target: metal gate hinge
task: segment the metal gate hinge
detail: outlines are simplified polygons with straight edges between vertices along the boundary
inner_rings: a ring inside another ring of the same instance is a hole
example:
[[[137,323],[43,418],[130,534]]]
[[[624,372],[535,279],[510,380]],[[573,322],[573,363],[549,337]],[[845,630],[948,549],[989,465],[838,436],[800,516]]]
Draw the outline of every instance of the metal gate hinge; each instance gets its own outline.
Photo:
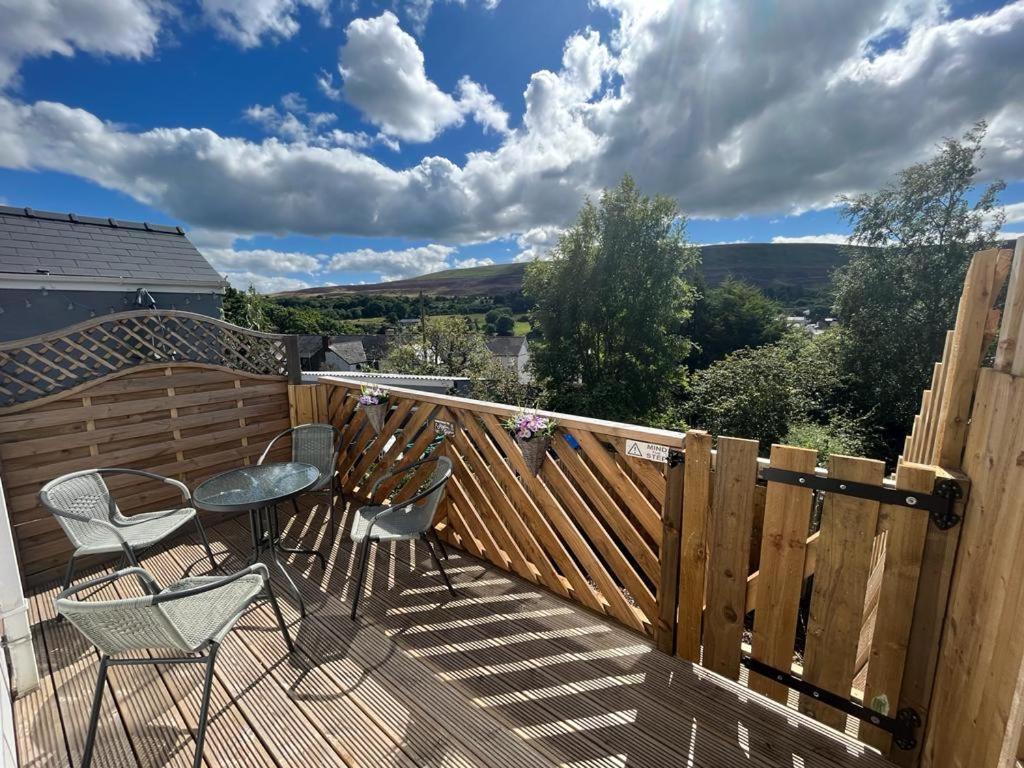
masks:
[[[956,503],[963,497],[962,487],[954,478],[944,478],[937,480],[932,493],[928,494],[824,477],[813,473],[804,473],[774,468],[764,468],[760,474],[765,481],[806,487],[811,490],[828,492],[875,501],[885,504],[926,510],[938,529],[947,530],[960,523],[961,517],[955,510]]]
[[[677,449],[671,449],[668,452],[667,461],[668,467],[676,467],[684,463],[685,453]]]

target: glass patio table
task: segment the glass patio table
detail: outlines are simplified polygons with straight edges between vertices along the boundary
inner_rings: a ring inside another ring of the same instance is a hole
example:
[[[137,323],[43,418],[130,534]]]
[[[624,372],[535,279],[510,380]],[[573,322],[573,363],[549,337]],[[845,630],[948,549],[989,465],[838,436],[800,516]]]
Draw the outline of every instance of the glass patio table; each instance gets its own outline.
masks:
[[[320,472],[314,465],[297,462],[280,462],[236,468],[216,475],[202,482],[193,493],[193,501],[199,508],[211,512],[249,512],[252,550],[249,564],[255,563],[264,552],[269,552],[275,565],[284,577],[297,601],[301,614],[305,617],[305,607],[299,589],[278,557],[279,552],[290,554],[306,554],[318,557],[323,568],[324,556],[316,550],[292,548],[282,546],[277,509],[278,504],[294,497],[310,488],[319,480]]]

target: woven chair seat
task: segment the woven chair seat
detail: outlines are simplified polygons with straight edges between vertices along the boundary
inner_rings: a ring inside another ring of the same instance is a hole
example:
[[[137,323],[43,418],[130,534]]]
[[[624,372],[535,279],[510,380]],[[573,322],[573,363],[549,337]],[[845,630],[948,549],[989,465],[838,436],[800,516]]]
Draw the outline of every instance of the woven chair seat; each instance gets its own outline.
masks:
[[[412,505],[398,509],[382,517],[371,526],[371,522],[375,516],[388,507],[380,505],[369,505],[358,508],[355,513],[350,535],[352,541],[358,543],[366,539],[368,532],[375,539],[382,541],[406,540],[419,538],[423,531],[427,529],[433,516],[433,510],[427,505]]]
[[[197,513],[195,508],[185,508],[136,514],[128,517],[118,515],[113,521],[119,533],[134,550],[142,549],[158,543],[194,519]],[[122,552],[122,544],[113,533],[98,526],[84,526],[76,532],[79,544],[75,552],[79,555]]]
[[[167,602],[160,607],[184,639],[195,649],[208,640],[219,642],[256,597],[263,589],[263,579],[256,574],[243,577],[218,589],[197,595]],[[218,581],[221,576],[185,578],[168,587],[164,592],[175,592]]]

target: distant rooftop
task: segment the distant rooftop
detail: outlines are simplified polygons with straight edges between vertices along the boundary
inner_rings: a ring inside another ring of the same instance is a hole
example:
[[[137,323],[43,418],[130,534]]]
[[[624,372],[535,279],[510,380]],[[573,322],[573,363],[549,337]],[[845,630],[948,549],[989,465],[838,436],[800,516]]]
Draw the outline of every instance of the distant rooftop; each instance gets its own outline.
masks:
[[[192,244],[180,227],[20,208],[0,205],[0,275],[48,276],[60,279],[77,278],[94,281],[115,280],[136,284],[172,284],[198,288],[221,288],[225,281]]]
[[[491,353],[497,356],[504,357],[514,357],[519,355],[526,337],[520,336],[494,336],[486,340],[486,344]]]

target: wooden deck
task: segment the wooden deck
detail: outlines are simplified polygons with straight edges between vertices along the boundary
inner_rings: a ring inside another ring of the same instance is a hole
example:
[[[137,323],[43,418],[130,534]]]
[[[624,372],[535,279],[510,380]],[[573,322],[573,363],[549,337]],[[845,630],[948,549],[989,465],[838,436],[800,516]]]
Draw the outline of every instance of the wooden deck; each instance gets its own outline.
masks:
[[[278,587],[299,653],[288,659],[267,605],[251,610],[228,637],[218,659],[205,754],[206,766],[553,766],[756,766],[760,768],[891,765],[864,747],[762,697],[681,660],[657,653],[646,639],[462,553],[452,551],[449,566],[461,594],[450,598],[420,547],[404,545],[377,554],[358,623],[348,617],[354,561],[349,543],[339,534],[323,574],[312,558],[294,557],[291,562],[310,610],[304,621]],[[186,667],[115,667],[105,698],[94,766],[190,766],[202,670]],[[42,687],[14,703],[21,766],[78,766],[96,667],[96,654],[67,622],[55,622],[52,604],[55,587],[34,594],[31,601]],[[214,551],[236,568],[249,552],[245,517],[220,523],[206,516]],[[192,563],[201,571],[200,550],[192,539],[142,560],[163,584],[174,579]],[[289,536],[327,551],[324,515],[316,510],[288,523]]]

